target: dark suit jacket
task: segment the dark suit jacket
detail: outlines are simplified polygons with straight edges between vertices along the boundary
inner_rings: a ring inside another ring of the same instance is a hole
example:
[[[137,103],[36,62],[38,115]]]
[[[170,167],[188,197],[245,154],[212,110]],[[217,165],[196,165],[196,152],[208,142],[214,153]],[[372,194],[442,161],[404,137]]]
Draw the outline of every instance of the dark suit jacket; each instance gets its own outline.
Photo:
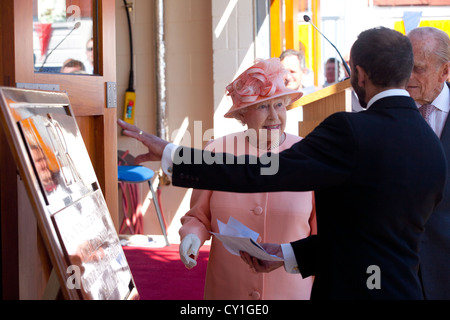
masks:
[[[424,293],[426,299],[441,299],[450,300],[450,181],[450,170],[449,170],[443,199],[433,212],[425,227],[425,232],[420,245],[420,257],[421,259],[420,272]],[[450,166],[450,117],[448,117],[441,136],[441,141],[447,158],[448,166]]]
[[[263,159],[254,164],[255,159],[209,154],[199,150],[180,148],[173,169],[172,183],[178,186],[240,192],[287,191],[315,190],[318,235],[292,243],[302,276],[316,275],[311,299],[422,299],[423,295],[418,275],[419,259],[418,252],[419,240],[424,230],[424,226],[431,213],[442,197],[447,168],[444,154],[440,141],[418,112],[413,100],[409,97],[395,96],[378,100],[366,111],[358,113],[337,113],[329,117],[304,139],[279,155],[279,169],[275,175],[260,175]],[[195,164],[203,157],[214,157],[226,163],[242,161],[248,165],[225,165],[218,163],[210,165],[179,163],[178,159],[189,159]],[[372,275],[369,266],[378,266],[380,274],[381,289],[369,289],[367,282]]]

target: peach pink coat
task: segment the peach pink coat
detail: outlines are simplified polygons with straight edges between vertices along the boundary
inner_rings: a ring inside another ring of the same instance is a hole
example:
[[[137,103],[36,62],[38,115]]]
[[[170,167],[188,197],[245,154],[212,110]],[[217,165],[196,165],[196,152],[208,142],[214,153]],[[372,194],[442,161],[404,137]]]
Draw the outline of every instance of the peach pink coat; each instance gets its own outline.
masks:
[[[316,233],[316,219],[313,192],[284,192],[244,194],[204,190],[194,190],[191,199],[191,208],[181,220],[182,226],[179,231],[182,240],[189,233],[195,234],[201,239],[202,244],[210,238],[210,231],[218,232],[217,220],[227,223],[230,215],[261,235],[257,241],[268,243],[289,243]],[[216,299],[225,300],[242,300],[253,299],[278,300],[309,299],[313,281],[312,277],[304,279],[300,275],[288,274],[282,267],[269,274],[261,274],[253,271],[237,256],[230,254],[223,246],[221,242],[213,238],[212,241],[206,276],[204,298],[208,300]],[[235,143],[234,151],[237,156],[244,153],[257,154],[258,150],[250,145],[245,137],[245,132],[225,136],[228,142],[231,137],[235,141],[245,141],[245,149],[242,144]],[[286,139],[279,148],[271,152],[279,152],[289,147],[302,138],[287,134]],[[218,152],[224,151],[225,138],[219,138],[209,144],[206,149]],[[265,154],[265,149],[258,151]]]

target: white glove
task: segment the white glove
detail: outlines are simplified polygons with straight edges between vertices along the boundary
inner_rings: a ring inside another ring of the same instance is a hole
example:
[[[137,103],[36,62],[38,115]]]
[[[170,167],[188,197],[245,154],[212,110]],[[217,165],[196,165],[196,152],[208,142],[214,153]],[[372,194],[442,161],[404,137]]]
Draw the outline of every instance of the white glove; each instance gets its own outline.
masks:
[[[200,246],[200,239],[194,234],[188,234],[181,242],[179,249],[180,253],[180,257],[183,263],[185,264],[186,268],[191,269],[197,265],[196,258],[197,260],[198,253]],[[195,256],[192,259],[191,256]]]

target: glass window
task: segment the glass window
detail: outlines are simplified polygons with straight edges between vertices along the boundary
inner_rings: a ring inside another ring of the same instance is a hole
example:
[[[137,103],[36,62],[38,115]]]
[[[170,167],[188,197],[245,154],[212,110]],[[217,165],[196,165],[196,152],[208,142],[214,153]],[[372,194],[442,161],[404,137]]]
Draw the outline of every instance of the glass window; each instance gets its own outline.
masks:
[[[95,20],[95,13],[97,9],[97,0],[33,0],[33,42],[34,68],[35,72],[52,73],[82,74],[91,75],[96,73],[96,35],[94,26]]]

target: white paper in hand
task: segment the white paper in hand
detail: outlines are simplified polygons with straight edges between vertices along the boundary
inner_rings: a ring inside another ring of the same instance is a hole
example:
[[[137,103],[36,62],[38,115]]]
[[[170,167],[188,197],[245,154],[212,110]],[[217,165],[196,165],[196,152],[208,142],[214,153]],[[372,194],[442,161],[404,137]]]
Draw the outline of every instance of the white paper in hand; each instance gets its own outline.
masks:
[[[268,254],[257,242],[259,234],[244,225],[232,217],[230,217],[228,223],[225,224],[219,220],[217,220],[220,233],[211,232],[217,239],[221,241],[225,248],[232,254],[239,256],[241,251],[249,253],[252,256],[258,259],[268,261],[284,261],[279,257]]]

